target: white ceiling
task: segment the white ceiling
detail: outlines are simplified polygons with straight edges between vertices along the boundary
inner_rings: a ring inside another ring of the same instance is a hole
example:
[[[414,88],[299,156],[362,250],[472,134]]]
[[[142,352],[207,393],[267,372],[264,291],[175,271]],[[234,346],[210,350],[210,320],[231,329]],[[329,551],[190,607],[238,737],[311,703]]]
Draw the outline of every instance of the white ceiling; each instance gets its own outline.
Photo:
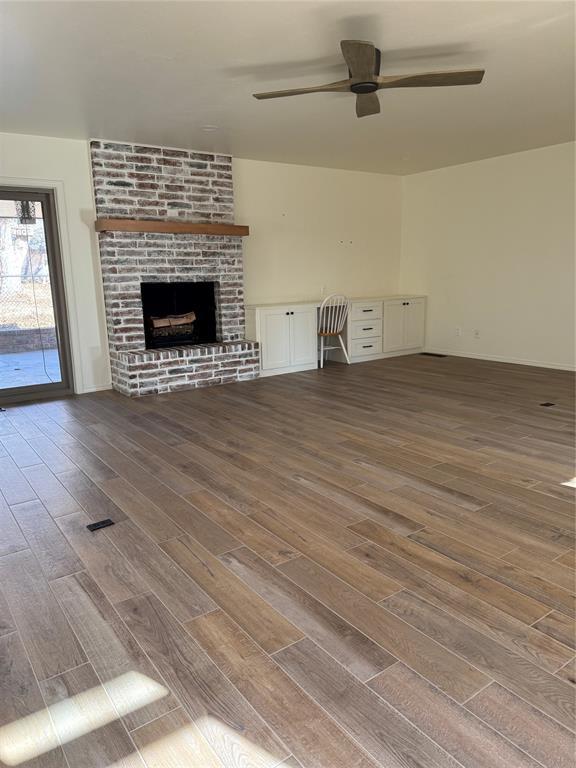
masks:
[[[0,2],[0,130],[73,138],[94,137],[227,152],[239,157],[404,174],[572,140],[574,135],[574,6],[572,2],[475,1],[315,2],[261,0],[257,2],[137,2]],[[382,74],[483,67],[487,71],[482,85],[456,88],[403,89],[380,92],[381,115],[356,119],[353,95],[329,93],[258,102],[250,96],[254,92],[318,84],[348,76],[338,49],[341,38],[369,39],[382,49]]]

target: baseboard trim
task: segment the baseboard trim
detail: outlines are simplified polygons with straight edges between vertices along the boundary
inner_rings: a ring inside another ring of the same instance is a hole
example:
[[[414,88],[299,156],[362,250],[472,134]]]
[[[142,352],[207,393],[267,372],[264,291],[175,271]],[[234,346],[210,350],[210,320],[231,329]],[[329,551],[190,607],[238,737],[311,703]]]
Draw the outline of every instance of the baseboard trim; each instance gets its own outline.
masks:
[[[298,366],[292,366],[284,368],[266,370],[260,369],[258,378],[263,378],[278,375],[302,372],[312,370],[316,370],[319,365],[312,363]]]
[[[112,383],[103,385],[92,385],[76,391],[74,394],[79,395],[83,394],[87,394],[99,391],[112,390]]]
[[[367,362],[384,359],[412,355],[416,355],[425,352],[423,348],[418,347],[418,348],[405,349],[397,351],[381,353],[383,352],[370,355],[351,357],[351,364]],[[337,350],[329,353],[329,359],[333,360],[337,362],[346,363],[343,353]]]
[[[490,355],[467,352],[450,350],[450,349],[435,347],[426,347],[424,351],[443,355],[485,360],[490,361],[522,365],[568,371],[576,371],[576,365],[570,364],[560,364],[547,362],[522,359],[503,356]]]

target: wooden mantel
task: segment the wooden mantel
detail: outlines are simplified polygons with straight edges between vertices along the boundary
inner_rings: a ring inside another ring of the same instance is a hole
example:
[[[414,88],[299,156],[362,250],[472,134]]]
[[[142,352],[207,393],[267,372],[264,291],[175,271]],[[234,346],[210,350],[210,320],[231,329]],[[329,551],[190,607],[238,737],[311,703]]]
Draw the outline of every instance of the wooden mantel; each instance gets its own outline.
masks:
[[[249,226],[221,223],[198,223],[163,220],[140,220],[105,218],[98,218],[95,223],[96,232],[114,231],[119,232],[138,232],[184,234],[222,235],[243,237],[249,235]]]

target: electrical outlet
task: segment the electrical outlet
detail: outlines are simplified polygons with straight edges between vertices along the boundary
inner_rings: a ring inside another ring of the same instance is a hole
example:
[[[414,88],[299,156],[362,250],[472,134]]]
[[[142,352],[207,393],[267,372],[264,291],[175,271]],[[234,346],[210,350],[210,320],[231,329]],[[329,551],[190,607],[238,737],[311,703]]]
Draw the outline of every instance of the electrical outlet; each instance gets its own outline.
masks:
[[[480,330],[478,329],[474,329],[473,332],[473,338],[476,339],[480,339]]]
[[[456,337],[461,337],[462,335],[462,328],[460,327],[456,327],[455,331]]]

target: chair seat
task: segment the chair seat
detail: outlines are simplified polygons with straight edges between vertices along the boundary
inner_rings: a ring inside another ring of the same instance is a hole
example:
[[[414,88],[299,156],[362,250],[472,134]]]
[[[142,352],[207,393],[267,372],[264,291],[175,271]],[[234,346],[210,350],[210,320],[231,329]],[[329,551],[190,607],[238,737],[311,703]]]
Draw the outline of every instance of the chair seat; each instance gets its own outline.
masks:
[[[328,337],[335,337],[339,335],[337,332],[319,331],[318,330],[318,334],[319,336]]]

